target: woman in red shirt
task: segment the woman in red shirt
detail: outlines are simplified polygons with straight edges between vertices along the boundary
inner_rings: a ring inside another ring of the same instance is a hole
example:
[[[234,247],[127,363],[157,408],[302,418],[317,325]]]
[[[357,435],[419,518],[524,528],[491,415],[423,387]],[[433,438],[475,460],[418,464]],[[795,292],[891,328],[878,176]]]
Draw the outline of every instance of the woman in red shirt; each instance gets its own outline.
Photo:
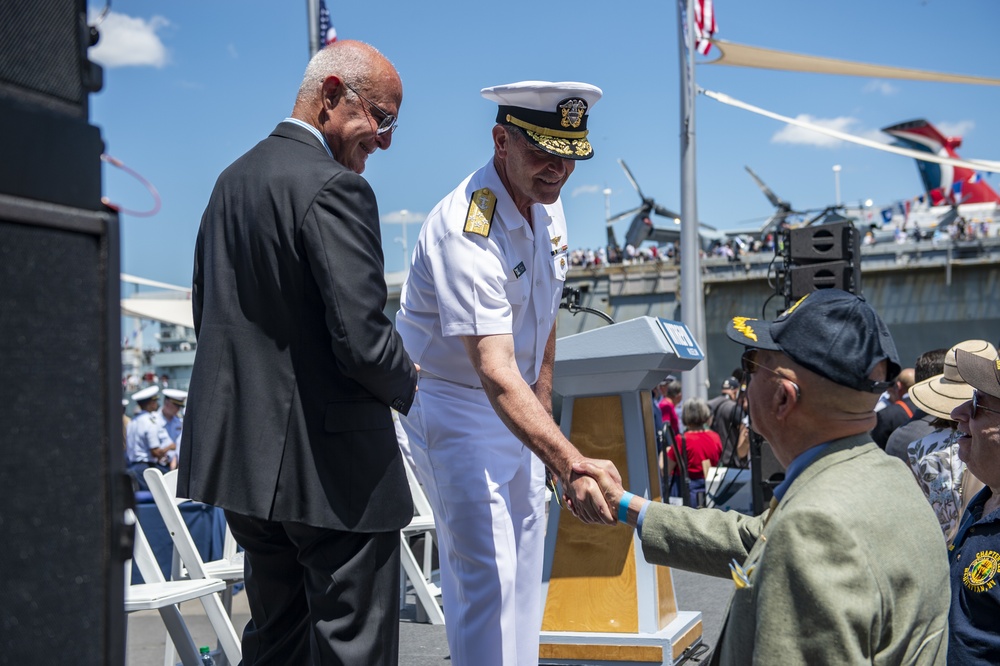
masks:
[[[677,435],[675,445],[666,449],[666,465],[667,475],[671,480],[671,496],[680,497],[679,471],[676,461],[677,452],[687,461],[688,483],[690,506],[700,507],[699,494],[703,495],[706,487],[705,482],[709,467],[718,465],[722,451],[722,443],[718,434],[710,429],[711,413],[706,401],[699,398],[690,398],[683,403],[682,420],[686,431]]]

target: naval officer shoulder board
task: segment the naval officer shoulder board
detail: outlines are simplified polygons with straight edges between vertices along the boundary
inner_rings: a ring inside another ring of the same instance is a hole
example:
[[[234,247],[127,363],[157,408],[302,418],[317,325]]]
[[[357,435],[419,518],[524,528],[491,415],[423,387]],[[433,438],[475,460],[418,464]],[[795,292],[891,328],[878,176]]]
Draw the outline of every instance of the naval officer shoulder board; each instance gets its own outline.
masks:
[[[495,212],[497,197],[489,188],[483,188],[476,191],[472,194],[463,232],[489,237],[492,219]]]

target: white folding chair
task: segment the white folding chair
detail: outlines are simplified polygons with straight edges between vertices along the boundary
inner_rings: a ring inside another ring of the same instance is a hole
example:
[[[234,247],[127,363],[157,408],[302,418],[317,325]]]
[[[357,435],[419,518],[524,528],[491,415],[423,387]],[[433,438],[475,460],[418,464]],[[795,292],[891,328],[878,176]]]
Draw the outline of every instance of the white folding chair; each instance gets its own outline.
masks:
[[[444,617],[439,601],[441,594],[440,584],[434,582],[435,574],[432,563],[435,528],[433,514],[430,504],[405,455],[403,459],[411,494],[413,499],[415,514],[410,523],[400,531],[401,561],[404,574],[402,581],[404,589],[407,579],[412,586],[417,599],[417,621],[444,624]],[[410,545],[410,537],[424,535],[424,542],[422,564],[418,562]]]
[[[179,608],[180,603],[196,599],[200,600],[214,630],[222,642],[235,646],[234,656],[239,660],[239,643],[234,629],[217,596],[227,585],[220,579],[211,578],[171,581],[165,580],[151,548],[133,512],[126,509],[126,521],[134,525],[133,558],[145,582],[141,584],[131,584],[132,559],[125,562],[125,597],[124,604],[126,613],[147,610],[157,610],[168,632],[168,644],[176,649],[184,666],[199,666],[201,662],[198,652]]]
[[[224,554],[230,551],[230,556],[219,560],[204,562],[177,505],[191,500],[176,497],[177,470],[162,474],[157,468],[148,468],[143,473],[155,503],[174,544],[175,553],[179,561],[175,577],[195,579],[213,578],[223,580],[225,584],[220,601],[220,607],[226,615],[228,623],[231,612],[232,586],[243,581],[244,573],[242,554],[236,553],[236,546],[228,527]],[[227,645],[227,640],[220,636],[221,651],[230,664],[238,664],[240,660],[240,641]],[[172,648],[168,645],[163,663],[170,665],[174,664]]]

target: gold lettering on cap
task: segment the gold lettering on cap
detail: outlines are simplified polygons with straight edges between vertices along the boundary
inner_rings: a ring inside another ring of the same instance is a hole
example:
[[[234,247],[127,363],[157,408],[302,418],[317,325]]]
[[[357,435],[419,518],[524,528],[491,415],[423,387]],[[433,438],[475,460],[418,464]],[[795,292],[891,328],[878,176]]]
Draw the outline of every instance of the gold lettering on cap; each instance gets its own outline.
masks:
[[[808,293],[802,297],[782,314],[783,317],[791,314],[809,295]]]
[[[735,330],[742,334],[747,338],[757,342],[757,337],[751,326],[747,323],[751,321],[756,321],[756,318],[740,317],[734,317],[732,323]]]

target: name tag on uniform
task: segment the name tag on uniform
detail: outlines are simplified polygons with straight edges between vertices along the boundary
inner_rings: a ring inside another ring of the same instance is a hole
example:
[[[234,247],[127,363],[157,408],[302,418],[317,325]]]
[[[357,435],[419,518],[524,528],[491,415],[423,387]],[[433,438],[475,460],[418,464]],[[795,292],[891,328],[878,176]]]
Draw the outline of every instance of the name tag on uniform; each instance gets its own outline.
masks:
[[[513,268],[513,271],[515,278],[520,278],[526,271],[525,264],[521,261],[518,265]]]
[[[489,188],[483,188],[473,193],[470,203],[464,228],[464,232],[488,237],[490,231],[492,219],[495,212],[497,198]]]

